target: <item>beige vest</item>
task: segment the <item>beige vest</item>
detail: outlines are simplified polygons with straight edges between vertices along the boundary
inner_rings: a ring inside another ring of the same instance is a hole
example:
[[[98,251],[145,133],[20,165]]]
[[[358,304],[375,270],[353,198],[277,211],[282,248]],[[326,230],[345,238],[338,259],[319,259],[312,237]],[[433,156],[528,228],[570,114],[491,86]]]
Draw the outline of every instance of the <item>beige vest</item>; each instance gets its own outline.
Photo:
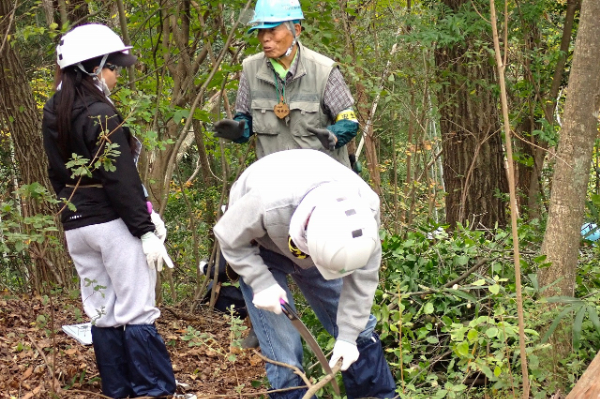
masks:
[[[258,137],[256,150],[258,159],[275,152],[291,149],[313,149],[321,151],[331,156],[347,167],[350,167],[346,145],[331,152],[324,148],[315,135],[307,131],[307,127],[323,128],[334,123],[324,111],[322,105],[324,92],[329,75],[335,66],[334,61],[299,44],[299,58],[296,73],[291,82],[285,86],[285,97],[290,110],[289,120],[278,118],[274,112],[274,106],[280,102],[275,85],[275,74],[267,65],[267,60],[263,53],[256,54],[243,61],[243,70],[248,79],[250,90],[252,121],[252,130]]]

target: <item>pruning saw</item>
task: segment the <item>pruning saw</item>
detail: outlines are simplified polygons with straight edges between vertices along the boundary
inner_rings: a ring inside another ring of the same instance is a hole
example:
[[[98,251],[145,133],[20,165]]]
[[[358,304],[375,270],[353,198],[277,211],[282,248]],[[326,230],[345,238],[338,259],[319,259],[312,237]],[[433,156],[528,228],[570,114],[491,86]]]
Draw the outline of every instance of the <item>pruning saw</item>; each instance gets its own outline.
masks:
[[[281,299],[280,301],[283,313],[288,317],[292,324],[303,338],[314,354],[315,354],[325,373],[333,376],[330,382],[336,394],[340,396],[340,390],[332,370],[323,352],[313,336],[288,303]]]

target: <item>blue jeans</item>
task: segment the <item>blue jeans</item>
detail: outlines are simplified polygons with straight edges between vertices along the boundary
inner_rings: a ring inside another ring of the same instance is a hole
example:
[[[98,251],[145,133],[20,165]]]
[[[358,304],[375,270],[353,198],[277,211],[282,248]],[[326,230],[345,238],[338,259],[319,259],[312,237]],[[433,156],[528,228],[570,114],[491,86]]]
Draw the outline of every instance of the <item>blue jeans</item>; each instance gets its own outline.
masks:
[[[287,283],[288,274],[295,282],[327,332],[336,338],[338,330],[336,320],[339,298],[342,286],[342,279],[326,280],[322,277],[317,268],[302,269],[285,256],[261,248],[260,254],[278,283],[286,292],[290,305],[295,309],[293,298]],[[252,289],[240,279],[240,286],[245,299],[249,315],[260,344],[262,354],[272,360],[292,365],[302,370],[303,349],[300,335],[295,328],[284,314],[277,315],[268,311],[258,309],[252,304],[253,294]],[[267,363],[266,368],[267,376],[272,388],[277,389],[287,388],[304,385],[303,381],[291,369]],[[376,322],[375,316],[371,315],[364,330],[357,339],[357,344],[371,339]],[[287,397],[281,395],[277,397]]]

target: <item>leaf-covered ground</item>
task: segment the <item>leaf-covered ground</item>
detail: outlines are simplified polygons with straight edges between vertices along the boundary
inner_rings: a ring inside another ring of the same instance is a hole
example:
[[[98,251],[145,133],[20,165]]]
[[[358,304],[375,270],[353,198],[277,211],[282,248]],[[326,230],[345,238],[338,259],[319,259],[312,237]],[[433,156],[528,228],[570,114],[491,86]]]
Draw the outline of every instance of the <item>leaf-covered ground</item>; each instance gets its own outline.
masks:
[[[62,332],[61,326],[86,322],[79,299],[60,297],[37,297],[0,295],[0,398],[30,399],[35,398],[101,398],[99,378],[92,346],[84,346]],[[178,387],[178,393],[194,393],[200,398],[217,397],[234,398],[242,394],[258,397],[265,391],[264,363],[254,351],[231,348],[232,338],[231,324],[221,315],[202,310],[192,315],[179,308],[161,307],[162,315],[157,321],[157,328],[167,343],[178,382],[186,384]]]

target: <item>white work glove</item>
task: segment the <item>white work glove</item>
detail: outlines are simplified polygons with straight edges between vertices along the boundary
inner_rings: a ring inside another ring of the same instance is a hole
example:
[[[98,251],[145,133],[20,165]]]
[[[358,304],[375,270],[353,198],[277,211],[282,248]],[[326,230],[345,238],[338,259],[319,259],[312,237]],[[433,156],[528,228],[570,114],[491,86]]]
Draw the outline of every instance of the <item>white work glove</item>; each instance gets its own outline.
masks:
[[[255,294],[252,302],[256,308],[266,310],[278,314],[282,314],[281,304],[280,300],[282,299],[287,303],[287,294],[280,285],[276,283],[265,289]]]
[[[359,353],[356,344],[341,340],[337,340],[334,346],[333,353],[330,359],[329,365],[333,368],[341,357],[343,359],[341,369],[341,371],[345,371],[359,358]]]
[[[148,232],[141,236],[142,246],[143,251],[146,256],[148,265],[150,269],[155,269],[162,272],[163,260],[169,268],[173,268],[174,265],[168,254],[163,242],[158,238],[156,234],[152,232]]]
[[[152,221],[155,226],[155,232],[156,236],[160,239],[163,244],[166,239],[167,234],[167,230],[164,222],[161,218],[159,214],[152,210],[151,215],[150,213],[151,219]]]

